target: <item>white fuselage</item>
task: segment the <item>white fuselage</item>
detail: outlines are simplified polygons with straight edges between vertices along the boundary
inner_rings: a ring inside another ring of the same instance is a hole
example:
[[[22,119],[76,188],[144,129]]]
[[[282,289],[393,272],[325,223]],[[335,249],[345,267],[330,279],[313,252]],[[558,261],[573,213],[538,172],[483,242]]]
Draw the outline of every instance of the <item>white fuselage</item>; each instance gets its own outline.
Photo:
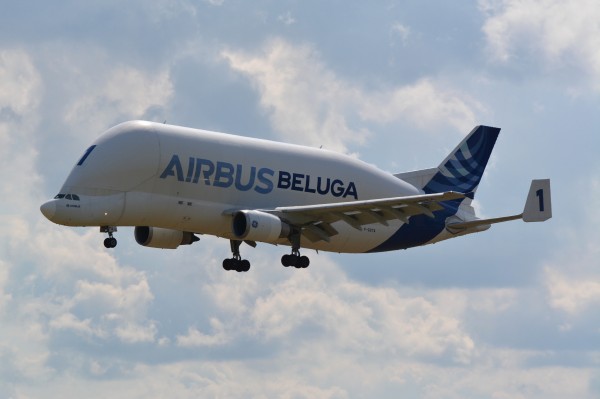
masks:
[[[233,239],[231,211],[247,209],[271,209],[283,206],[297,206],[416,195],[423,192],[402,180],[352,157],[325,150],[238,136],[148,122],[132,121],[115,126],[98,138],[73,169],[61,189],[60,194],[76,194],[79,200],[60,198],[44,204],[47,216],[56,223],[71,226],[150,226],[218,236]],[[358,230],[341,221],[333,226],[340,232],[328,241],[302,241],[302,247],[338,252],[365,252],[375,249],[397,232],[403,223],[398,219],[386,225],[375,223]],[[453,236],[441,227],[439,233],[426,242],[433,242]],[[282,239],[277,243],[289,245],[289,241]]]

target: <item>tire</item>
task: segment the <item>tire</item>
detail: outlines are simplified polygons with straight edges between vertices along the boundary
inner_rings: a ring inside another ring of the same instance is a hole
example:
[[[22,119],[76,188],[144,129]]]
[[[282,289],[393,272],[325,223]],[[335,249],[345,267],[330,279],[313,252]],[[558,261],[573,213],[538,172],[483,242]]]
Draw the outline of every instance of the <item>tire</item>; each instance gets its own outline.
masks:
[[[239,267],[239,271],[243,272],[247,272],[249,271],[251,266],[249,261],[247,260],[242,260],[240,263]]]
[[[301,256],[298,260],[298,262],[297,263],[299,268],[306,268],[309,266],[310,262],[309,258],[305,256]]]

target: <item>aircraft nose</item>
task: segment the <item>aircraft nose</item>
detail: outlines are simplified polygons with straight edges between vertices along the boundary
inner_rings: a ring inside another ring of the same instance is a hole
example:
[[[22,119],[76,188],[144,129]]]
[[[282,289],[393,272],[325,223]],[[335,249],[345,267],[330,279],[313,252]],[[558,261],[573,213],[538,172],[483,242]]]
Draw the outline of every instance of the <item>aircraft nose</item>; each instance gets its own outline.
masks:
[[[56,201],[52,200],[50,200],[41,205],[40,208],[41,213],[48,219],[51,221],[54,216],[56,212]]]

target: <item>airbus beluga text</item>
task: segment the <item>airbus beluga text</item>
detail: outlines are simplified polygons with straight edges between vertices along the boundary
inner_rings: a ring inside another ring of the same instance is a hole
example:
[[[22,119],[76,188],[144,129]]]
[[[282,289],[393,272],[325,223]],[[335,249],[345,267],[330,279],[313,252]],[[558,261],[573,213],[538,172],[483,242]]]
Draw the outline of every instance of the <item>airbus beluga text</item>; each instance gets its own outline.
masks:
[[[478,219],[471,203],[499,133],[499,128],[478,125],[437,168],[392,175],[354,158],[326,150],[142,121],[130,121],[111,128],[97,139],[77,162],[57,196],[41,206],[41,212],[52,222],[68,226],[99,226],[101,232],[109,234],[103,244],[108,248],[115,248],[117,226],[135,226],[134,239],[143,246],[172,249],[198,241],[196,234],[208,234],[229,239],[233,257],[223,261],[224,270],[249,271],[250,262],[241,258],[240,247],[243,242],[253,247],[259,242],[291,246],[291,253],[281,256],[282,265],[306,268],[310,260],[300,254],[301,247],[324,251],[354,253],[376,252],[410,248],[485,230],[495,223],[518,219],[528,222],[545,221],[551,217],[550,180],[533,180],[523,212],[515,215],[489,219]]]

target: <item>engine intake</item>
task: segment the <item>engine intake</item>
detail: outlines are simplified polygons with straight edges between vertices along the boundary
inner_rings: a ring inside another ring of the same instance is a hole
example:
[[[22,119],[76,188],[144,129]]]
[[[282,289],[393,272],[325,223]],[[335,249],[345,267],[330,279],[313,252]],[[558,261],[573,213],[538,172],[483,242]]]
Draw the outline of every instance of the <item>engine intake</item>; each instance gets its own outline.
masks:
[[[135,240],[140,245],[148,247],[168,249],[175,249],[180,245],[188,245],[200,240],[197,236],[190,232],[146,226],[136,226],[134,232]]]
[[[232,230],[235,237],[242,240],[258,241],[274,243],[280,238],[288,237],[292,228],[276,216],[265,212],[250,210],[243,210],[235,213],[232,222]]]

